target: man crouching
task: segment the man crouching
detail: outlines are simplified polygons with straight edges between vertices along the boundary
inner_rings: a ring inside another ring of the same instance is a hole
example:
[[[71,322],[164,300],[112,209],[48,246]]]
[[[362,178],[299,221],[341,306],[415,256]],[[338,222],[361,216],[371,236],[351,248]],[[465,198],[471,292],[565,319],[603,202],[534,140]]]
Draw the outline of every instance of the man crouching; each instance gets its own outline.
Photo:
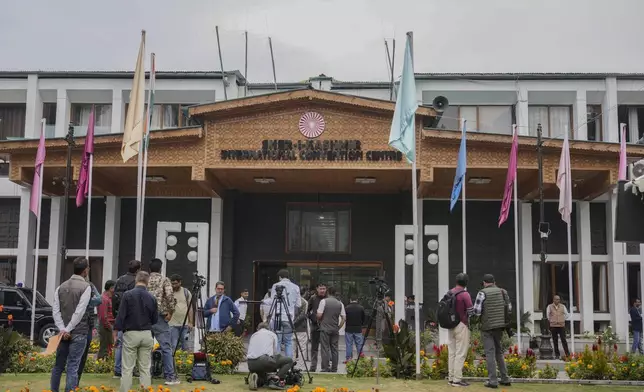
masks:
[[[251,337],[248,348],[247,358],[248,368],[251,373],[249,377],[249,386],[250,390],[255,390],[265,384],[272,389],[285,389],[285,377],[295,364],[292,359],[279,354],[280,351],[279,342],[276,334],[268,329],[268,323],[263,322],[258,325],[257,330]],[[278,372],[276,376],[268,377],[268,373]]]

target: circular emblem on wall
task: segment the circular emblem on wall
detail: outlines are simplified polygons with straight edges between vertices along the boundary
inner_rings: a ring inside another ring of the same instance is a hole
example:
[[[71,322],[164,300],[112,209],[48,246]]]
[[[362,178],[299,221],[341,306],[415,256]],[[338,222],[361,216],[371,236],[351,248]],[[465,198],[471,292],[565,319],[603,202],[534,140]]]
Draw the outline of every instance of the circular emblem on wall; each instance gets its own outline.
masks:
[[[323,133],[325,129],[325,121],[323,117],[319,113],[315,112],[308,112],[303,114],[299,121],[299,132],[306,137],[311,139],[319,137]]]

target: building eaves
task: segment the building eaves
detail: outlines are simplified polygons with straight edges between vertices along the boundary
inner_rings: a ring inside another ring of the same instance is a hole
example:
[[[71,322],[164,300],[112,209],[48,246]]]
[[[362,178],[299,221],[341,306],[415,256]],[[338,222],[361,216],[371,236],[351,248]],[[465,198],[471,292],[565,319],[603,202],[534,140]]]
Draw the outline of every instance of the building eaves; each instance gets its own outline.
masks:
[[[0,71],[0,78],[10,79],[13,78],[27,78],[28,75],[37,74],[39,78],[46,79],[51,79],[66,78],[73,79],[77,78],[90,79],[116,79],[131,78],[135,75],[133,71],[53,71],[31,70],[20,70],[18,71]],[[218,71],[156,71],[156,79],[222,79],[222,72]],[[237,80],[237,85],[244,85],[246,80],[239,70],[233,70],[231,71],[225,71],[224,75],[235,75]],[[146,72],[146,78],[149,78],[149,72]]]
[[[416,73],[414,77],[418,80],[453,80],[457,79],[482,80],[549,80],[557,79],[561,80],[570,79],[604,79],[608,77],[615,77],[619,79],[644,79],[644,73]]]
[[[307,82],[286,82],[284,83],[277,83],[277,90],[293,90],[311,88],[311,83]],[[255,90],[272,90],[276,89],[275,83],[248,83],[248,89]]]

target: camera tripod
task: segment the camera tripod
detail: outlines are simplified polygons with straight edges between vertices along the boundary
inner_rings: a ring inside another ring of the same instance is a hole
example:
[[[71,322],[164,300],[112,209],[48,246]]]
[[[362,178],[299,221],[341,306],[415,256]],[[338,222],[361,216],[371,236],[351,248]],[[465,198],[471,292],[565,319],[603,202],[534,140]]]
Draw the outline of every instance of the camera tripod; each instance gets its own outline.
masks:
[[[195,331],[194,339],[198,342],[203,342],[202,350],[205,355],[206,361],[205,365],[207,373],[211,383],[219,385],[220,381],[213,377],[211,377],[210,364],[208,357],[208,351],[205,327],[205,320],[199,318],[197,313],[201,309],[202,313],[204,306],[201,290],[207,283],[205,278],[196,272],[194,274],[193,286],[191,292],[191,299],[181,327],[178,334],[179,338],[173,352],[173,357],[174,359],[181,343],[181,339],[186,326],[189,315],[191,310],[195,310],[194,319],[195,321],[194,325]],[[187,381],[192,382],[192,377],[188,376]],[[195,309],[195,304],[199,301],[199,306]],[[173,361],[175,368],[175,375],[176,373],[176,361]],[[194,363],[197,363],[196,357]]]
[[[375,300],[373,304],[367,328],[363,336],[363,343],[359,350],[355,366],[350,377],[354,377],[363,353],[363,350],[375,319],[381,314],[383,315],[386,321],[387,331],[390,339],[395,339],[395,337],[391,320],[387,313],[386,305],[384,301],[385,290],[378,286]],[[379,383],[380,356],[381,340],[382,340],[377,331],[379,327],[376,327],[376,347],[377,351],[376,362],[376,382]],[[399,364],[402,359],[400,349],[397,344],[394,343]],[[379,324],[380,320],[376,320],[376,323]],[[399,373],[395,376],[398,378],[400,376]]]
[[[296,351],[303,357],[305,357],[296,333],[295,332],[295,328],[292,317],[289,311],[287,300],[283,295],[284,286],[276,286],[276,294],[271,305],[267,319],[269,323],[273,323],[273,331],[278,335],[282,329],[281,323],[282,321],[282,311],[286,312],[288,322],[296,342]],[[304,359],[304,366],[309,380],[309,384],[312,384],[313,379],[309,371],[309,367]],[[273,315],[275,316],[273,321]]]

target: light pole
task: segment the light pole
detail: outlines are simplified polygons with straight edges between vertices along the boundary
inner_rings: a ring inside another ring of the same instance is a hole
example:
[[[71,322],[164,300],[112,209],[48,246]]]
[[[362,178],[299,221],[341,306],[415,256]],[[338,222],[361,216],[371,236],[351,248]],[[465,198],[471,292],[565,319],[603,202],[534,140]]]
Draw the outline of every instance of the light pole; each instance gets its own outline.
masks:
[[[543,166],[543,150],[542,127],[539,122],[537,129],[537,148],[539,181],[539,213],[540,219],[539,223],[540,243],[540,265],[541,269],[540,284],[542,310],[541,331],[539,349],[539,357],[543,360],[553,360],[553,350],[547,317],[547,311],[548,299],[547,290],[548,286],[546,280],[548,275],[547,270],[547,255],[546,250],[548,237],[550,233],[549,223],[545,222],[544,203]]]
[[[72,151],[75,146],[74,133],[74,125],[70,122],[67,135],[65,136],[65,140],[68,144],[67,149],[67,153],[66,172],[63,184],[64,186],[63,215],[63,221],[62,244],[60,250],[62,261],[64,264],[67,254],[67,248],[66,244],[67,238],[68,204],[69,203],[70,189],[72,182],[72,165],[71,161],[72,157]]]

